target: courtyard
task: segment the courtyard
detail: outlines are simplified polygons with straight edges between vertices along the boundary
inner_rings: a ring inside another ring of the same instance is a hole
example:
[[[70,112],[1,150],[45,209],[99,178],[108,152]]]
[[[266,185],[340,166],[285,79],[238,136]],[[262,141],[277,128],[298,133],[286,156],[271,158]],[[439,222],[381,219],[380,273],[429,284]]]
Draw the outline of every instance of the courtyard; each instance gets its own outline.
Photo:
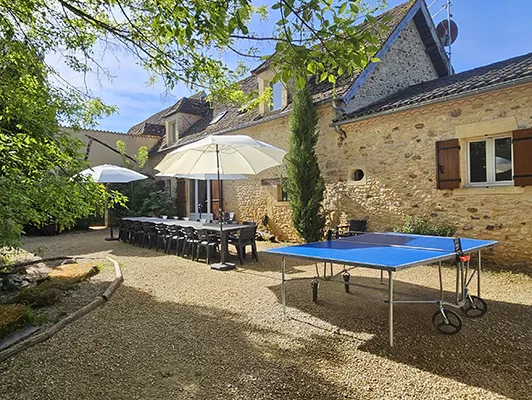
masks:
[[[93,231],[55,236],[26,238],[23,248],[29,251],[44,250],[44,257],[83,255],[94,257],[112,256],[120,263],[125,281],[109,302],[67,327],[49,340],[20,353],[0,364],[2,387],[1,398],[10,399],[250,399],[431,398],[526,399],[532,390],[532,339],[530,330],[532,315],[532,286],[528,275],[490,270],[483,274],[482,297],[488,302],[489,311],[483,319],[464,319],[464,329],[457,335],[447,336],[439,334],[430,323],[435,305],[399,305],[395,307],[395,348],[388,348],[385,286],[381,286],[378,271],[357,269],[350,279],[361,284],[346,294],[342,286],[331,282],[321,282],[319,302],[312,303],[310,282],[314,274],[314,264],[296,259],[287,260],[287,299],[289,320],[282,319],[279,258],[260,251],[279,244],[259,243],[259,262],[248,260],[235,270],[226,272],[212,271],[207,264],[117,242],[104,241],[107,231]],[[435,266],[408,269],[397,274],[396,288],[399,298],[402,293],[435,294],[438,284]],[[444,288],[453,291],[454,269],[447,266],[444,270]]]

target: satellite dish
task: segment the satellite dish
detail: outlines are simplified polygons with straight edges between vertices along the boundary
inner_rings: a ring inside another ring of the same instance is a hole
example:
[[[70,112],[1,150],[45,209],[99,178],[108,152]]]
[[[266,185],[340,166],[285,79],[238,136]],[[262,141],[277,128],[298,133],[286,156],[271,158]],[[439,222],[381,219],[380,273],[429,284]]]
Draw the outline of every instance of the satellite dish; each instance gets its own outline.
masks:
[[[457,25],[454,21],[450,20],[443,20],[437,25],[436,30],[437,35],[444,46],[449,46],[454,43],[457,37],[458,33],[458,29]],[[449,32],[449,24],[450,26],[450,35]]]

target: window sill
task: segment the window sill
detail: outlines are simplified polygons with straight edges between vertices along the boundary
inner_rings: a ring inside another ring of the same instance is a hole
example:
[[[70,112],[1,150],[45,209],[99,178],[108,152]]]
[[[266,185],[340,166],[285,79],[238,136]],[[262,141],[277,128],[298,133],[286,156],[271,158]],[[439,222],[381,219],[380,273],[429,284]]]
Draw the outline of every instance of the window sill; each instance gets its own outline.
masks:
[[[515,195],[524,193],[524,187],[508,186],[488,186],[486,187],[464,187],[459,189],[455,189],[456,194],[465,195]]]

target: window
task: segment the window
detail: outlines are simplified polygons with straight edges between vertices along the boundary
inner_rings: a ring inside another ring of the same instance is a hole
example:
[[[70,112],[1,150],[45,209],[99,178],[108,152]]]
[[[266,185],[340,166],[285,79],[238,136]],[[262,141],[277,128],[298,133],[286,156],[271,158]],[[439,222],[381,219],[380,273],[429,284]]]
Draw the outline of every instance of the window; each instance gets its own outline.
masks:
[[[353,172],[352,176],[352,180],[357,182],[362,180],[364,178],[364,174],[363,170],[359,169],[357,169]]]
[[[283,105],[282,103],[283,89],[282,83],[283,82],[279,81],[274,84],[273,82],[270,82],[270,89],[271,87],[273,93],[272,96],[272,101],[270,105],[270,111],[281,109]]]
[[[472,186],[503,185],[509,185],[513,184],[512,141],[511,137],[496,137],[492,138],[472,141],[468,142],[467,150],[468,184]]]
[[[210,125],[216,124],[218,122],[227,114],[227,110],[218,114],[213,118],[209,124]]]
[[[280,186],[279,191],[279,201],[286,202],[290,201],[289,200],[289,196],[287,192]]]
[[[171,124],[170,129],[171,127],[171,139],[172,143],[176,143],[177,139],[177,126],[176,121],[173,121]]]

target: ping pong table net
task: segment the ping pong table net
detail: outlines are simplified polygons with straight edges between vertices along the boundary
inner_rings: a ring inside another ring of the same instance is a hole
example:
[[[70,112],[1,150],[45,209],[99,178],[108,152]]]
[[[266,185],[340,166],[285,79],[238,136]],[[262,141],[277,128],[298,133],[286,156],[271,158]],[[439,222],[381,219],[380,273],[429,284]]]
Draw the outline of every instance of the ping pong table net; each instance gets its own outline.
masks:
[[[471,256],[469,255],[465,255],[463,252],[460,238],[456,237],[454,239],[454,250],[456,254],[456,261],[459,262],[464,262],[469,261]]]

